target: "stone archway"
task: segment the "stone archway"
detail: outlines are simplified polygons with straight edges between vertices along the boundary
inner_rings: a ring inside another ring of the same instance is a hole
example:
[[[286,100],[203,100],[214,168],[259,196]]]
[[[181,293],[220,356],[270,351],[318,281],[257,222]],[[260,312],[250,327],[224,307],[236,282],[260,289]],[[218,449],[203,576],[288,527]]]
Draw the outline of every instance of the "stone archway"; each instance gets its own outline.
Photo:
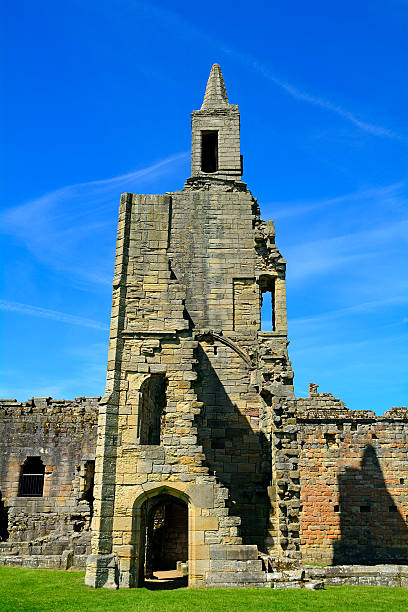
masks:
[[[168,487],[161,487],[141,496],[136,500],[134,508],[134,538],[137,548],[135,571],[135,583],[137,587],[146,586],[153,589],[168,588],[175,588],[187,585],[188,541],[189,537],[188,526],[188,497],[179,491]]]

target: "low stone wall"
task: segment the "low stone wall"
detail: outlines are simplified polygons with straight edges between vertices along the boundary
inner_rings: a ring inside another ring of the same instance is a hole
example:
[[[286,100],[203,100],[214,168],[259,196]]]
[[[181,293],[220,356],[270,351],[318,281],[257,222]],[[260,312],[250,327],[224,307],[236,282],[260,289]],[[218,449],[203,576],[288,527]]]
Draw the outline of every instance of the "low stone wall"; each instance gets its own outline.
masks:
[[[341,585],[360,586],[402,587],[408,588],[408,565],[375,565],[371,566],[355,565],[342,565],[340,566],[317,567],[315,566],[305,566],[305,577],[311,580],[323,580],[326,586],[337,586]]]
[[[86,562],[88,555],[73,555],[71,551],[64,551],[63,555],[32,555],[28,556],[12,555],[0,555],[0,566],[33,568],[38,569],[54,569],[67,570],[71,569],[81,571],[86,570]]]

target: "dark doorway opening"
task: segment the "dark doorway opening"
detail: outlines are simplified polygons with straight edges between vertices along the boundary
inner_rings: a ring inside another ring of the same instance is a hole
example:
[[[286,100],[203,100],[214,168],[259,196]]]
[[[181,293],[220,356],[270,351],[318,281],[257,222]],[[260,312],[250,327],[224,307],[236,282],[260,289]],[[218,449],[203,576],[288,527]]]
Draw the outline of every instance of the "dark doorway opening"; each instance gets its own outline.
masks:
[[[0,542],[8,540],[9,535],[8,528],[8,509],[5,503],[2,499],[2,494],[0,490]]]
[[[188,548],[188,508],[185,502],[167,493],[164,493],[156,497],[146,500],[142,508],[144,544],[144,586],[152,590],[171,589],[187,586],[188,579],[187,572]]]
[[[27,457],[21,469],[19,485],[19,497],[39,497],[43,496],[43,492],[45,467],[40,457]]]
[[[218,169],[218,131],[201,131],[201,169],[203,172],[210,173],[216,172]]]
[[[94,492],[95,463],[95,460],[89,460],[85,462],[84,471],[84,484],[81,499],[87,501],[89,505],[90,509],[90,521],[92,520],[93,514]]]

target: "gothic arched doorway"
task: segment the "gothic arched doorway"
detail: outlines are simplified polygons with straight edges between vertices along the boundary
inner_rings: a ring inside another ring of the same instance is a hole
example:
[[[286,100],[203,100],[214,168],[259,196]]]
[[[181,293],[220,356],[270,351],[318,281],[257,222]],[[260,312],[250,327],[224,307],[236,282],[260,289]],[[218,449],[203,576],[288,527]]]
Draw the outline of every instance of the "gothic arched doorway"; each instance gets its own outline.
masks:
[[[187,586],[188,536],[188,506],[186,502],[165,490],[158,494],[145,500],[140,509],[140,529],[139,586],[144,586],[151,589],[170,589]]]

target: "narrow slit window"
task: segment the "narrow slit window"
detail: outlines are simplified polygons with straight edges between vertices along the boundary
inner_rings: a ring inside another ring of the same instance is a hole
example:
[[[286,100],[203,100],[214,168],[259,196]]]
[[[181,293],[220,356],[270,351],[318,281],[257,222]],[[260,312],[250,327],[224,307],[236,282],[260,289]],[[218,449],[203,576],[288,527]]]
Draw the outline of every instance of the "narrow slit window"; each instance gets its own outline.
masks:
[[[140,389],[141,395],[141,401],[139,415],[139,428],[140,444],[147,445],[160,445],[163,433],[163,429],[165,421],[166,393],[167,382],[166,378],[160,375],[151,375],[143,384]]]
[[[261,331],[276,331],[275,320],[275,278],[267,276],[262,276],[259,281],[261,294],[261,311],[260,315],[261,321]]]
[[[201,131],[201,171],[208,173],[215,173],[218,169],[218,131]]]
[[[81,498],[89,503],[91,510],[91,514],[92,514],[94,498],[94,488],[95,466],[95,460],[89,460],[85,462],[84,469],[84,475],[83,490]]]
[[[8,524],[8,509],[2,497],[1,490],[0,492],[0,542],[7,541],[9,537]]]
[[[21,469],[19,488],[19,497],[43,497],[43,492],[45,467],[40,457],[27,457]]]

